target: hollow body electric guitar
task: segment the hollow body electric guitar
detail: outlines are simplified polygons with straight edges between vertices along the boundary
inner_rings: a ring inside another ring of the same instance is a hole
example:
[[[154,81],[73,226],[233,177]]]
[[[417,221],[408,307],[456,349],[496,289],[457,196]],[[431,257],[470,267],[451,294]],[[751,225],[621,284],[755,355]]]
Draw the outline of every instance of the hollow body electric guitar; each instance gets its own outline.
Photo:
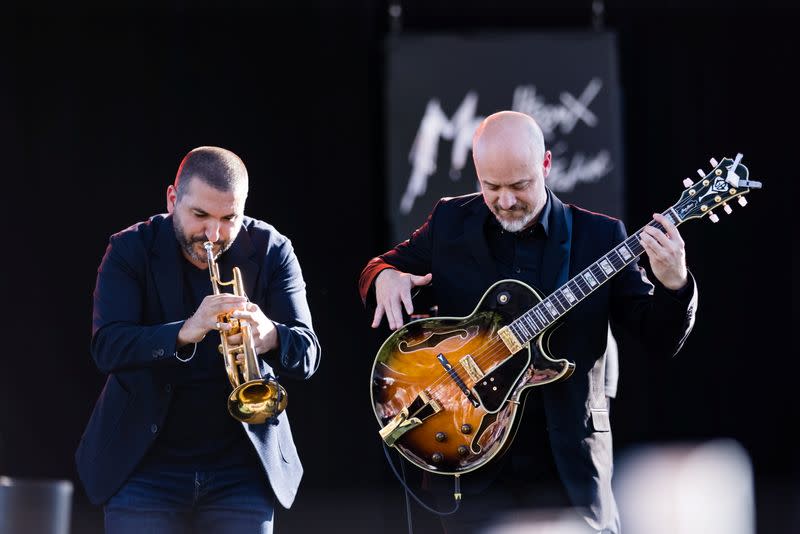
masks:
[[[436,317],[409,322],[389,336],[379,349],[372,369],[371,398],[381,437],[388,446],[396,448],[407,460],[421,469],[437,474],[461,474],[478,469],[507,449],[511,444],[526,394],[531,388],[567,379],[576,368],[571,361],[551,357],[547,351],[549,337],[561,317],[643,253],[639,230],[545,298],[530,287],[516,280],[502,280],[489,287],[470,316],[455,318]],[[737,197],[740,204],[746,205],[744,195],[762,184],[748,180],[748,169],[743,165],[740,154],[734,159],[710,160],[715,168],[696,182],[687,178],[680,200],[662,214],[677,226],[690,219],[708,216],[715,223],[718,219],[712,210],[720,206],[730,214],[729,201]],[[664,230],[655,220],[648,224]]]

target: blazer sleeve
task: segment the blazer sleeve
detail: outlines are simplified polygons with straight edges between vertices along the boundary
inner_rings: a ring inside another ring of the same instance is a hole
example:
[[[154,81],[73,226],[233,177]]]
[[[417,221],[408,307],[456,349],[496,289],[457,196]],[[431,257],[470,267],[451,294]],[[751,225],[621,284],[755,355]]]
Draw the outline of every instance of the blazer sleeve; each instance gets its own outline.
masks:
[[[424,275],[430,273],[432,266],[433,234],[433,225],[438,208],[442,205],[440,200],[423,225],[413,232],[410,238],[400,243],[390,250],[370,260],[362,271],[359,278],[359,291],[363,304],[368,307],[375,307],[374,281],[378,274],[385,269],[392,268],[405,272],[417,275]]]
[[[689,273],[688,285],[677,292],[665,288],[658,280],[650,281],[644,269],[636,262],[632,262],[612,280],[611,303],[611,320],[639,339],[649,352],[656,355],[673,356],[680,350],[693,327],[698,299],[697,287],[693,275]],[[622,221],[618,221],[614,231],[613,244],[618,244],[628,237]]]
[[[306,287],[299,262],[288,237],[278,246],[271,248],[267,255],[269,277],[261,303],[264,312],[276,326],[280,342],[279,348],[262,355],[265,359],[284,374],[297,379],[307,379],[318,369],[321,353],[319,341],[313,329],[311,315],[306,296]]]
[[[111,237],[98,271],[93,298],[93,318],[90,350],[96,365],[101,372],[106,373],[156,366],[176,364],[175,356],[177,335],[184,321],[147,325],[143,323],[146,289],[144,260],[145,250],[141,243],[127,236],[118,235]]]

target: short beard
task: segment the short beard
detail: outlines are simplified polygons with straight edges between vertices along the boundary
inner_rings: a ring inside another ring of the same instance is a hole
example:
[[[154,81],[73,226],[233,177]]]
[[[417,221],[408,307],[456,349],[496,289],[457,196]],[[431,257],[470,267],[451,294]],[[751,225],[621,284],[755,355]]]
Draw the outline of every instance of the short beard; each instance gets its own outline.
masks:
[[[502,210],[497,207],[499,206],[494,206],[494,215],[498,222],[505,231],[515,233],[523,230],[534,218],[533,210],[524,210],[521,217],[511,220],[502,219],[497,214],[507,210]]]
[[[173,225],[176,238],[181,249],[192,259],[200,263],[204,263],[208,261],[207,253],[198,254],[193,244],[200,243],[204,243],[208,240],[205,236],[195,237],[191,237],[187,236],[178,218],[173,216]],[[218,256],[229,249],[232,245],[232,241],[227,242],[220,240],[214,243],[219,249]]]

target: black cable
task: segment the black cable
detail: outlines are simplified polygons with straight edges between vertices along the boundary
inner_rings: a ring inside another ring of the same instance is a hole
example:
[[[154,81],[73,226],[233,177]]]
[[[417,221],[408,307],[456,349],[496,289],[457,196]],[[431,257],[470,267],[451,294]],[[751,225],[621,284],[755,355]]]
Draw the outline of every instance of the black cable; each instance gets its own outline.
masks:
[[[382,442],[383,449],[388,462],[393,472],[398,480],[404,488],[407,494],[414,498],[417,503],[425,509],[434,514],[440,516],[448,516],[454,514],[459,508],[461,498],[460,487],[460,479],[458,475],[455,475],[454,482],[454,495],[455,505],[452,510],[444,512],[438,511],[430,507],[419,499],[420,498],[409,488],[404,479],[398,472],[389,454],[388,447]]]
[[[413,523],[411,515],[411,502],[409,496],[409,492],[406,487],[407,480],[406,479],[405,465],[401,460],[400,465],[401,471],[404,488],[404,492],[406,509],[406,513],[408,530],[408,534],[413,534]]]

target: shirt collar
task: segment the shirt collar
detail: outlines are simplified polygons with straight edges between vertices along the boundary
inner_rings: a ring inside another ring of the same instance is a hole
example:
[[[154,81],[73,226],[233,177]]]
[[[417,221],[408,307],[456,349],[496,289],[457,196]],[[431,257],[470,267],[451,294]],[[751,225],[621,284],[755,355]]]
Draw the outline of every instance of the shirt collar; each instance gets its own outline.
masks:
[[[551,206],[552,204],[549,191],[548,190],[546,202],[539,216],[537,223],[513,234],[518,237],[528,237],[536,235],[539,231],[546,238],[549,234]],[[488,223],[489,227],[501,233],[505,232],[497,219],[491,211],[487,209],[488,213]]]

